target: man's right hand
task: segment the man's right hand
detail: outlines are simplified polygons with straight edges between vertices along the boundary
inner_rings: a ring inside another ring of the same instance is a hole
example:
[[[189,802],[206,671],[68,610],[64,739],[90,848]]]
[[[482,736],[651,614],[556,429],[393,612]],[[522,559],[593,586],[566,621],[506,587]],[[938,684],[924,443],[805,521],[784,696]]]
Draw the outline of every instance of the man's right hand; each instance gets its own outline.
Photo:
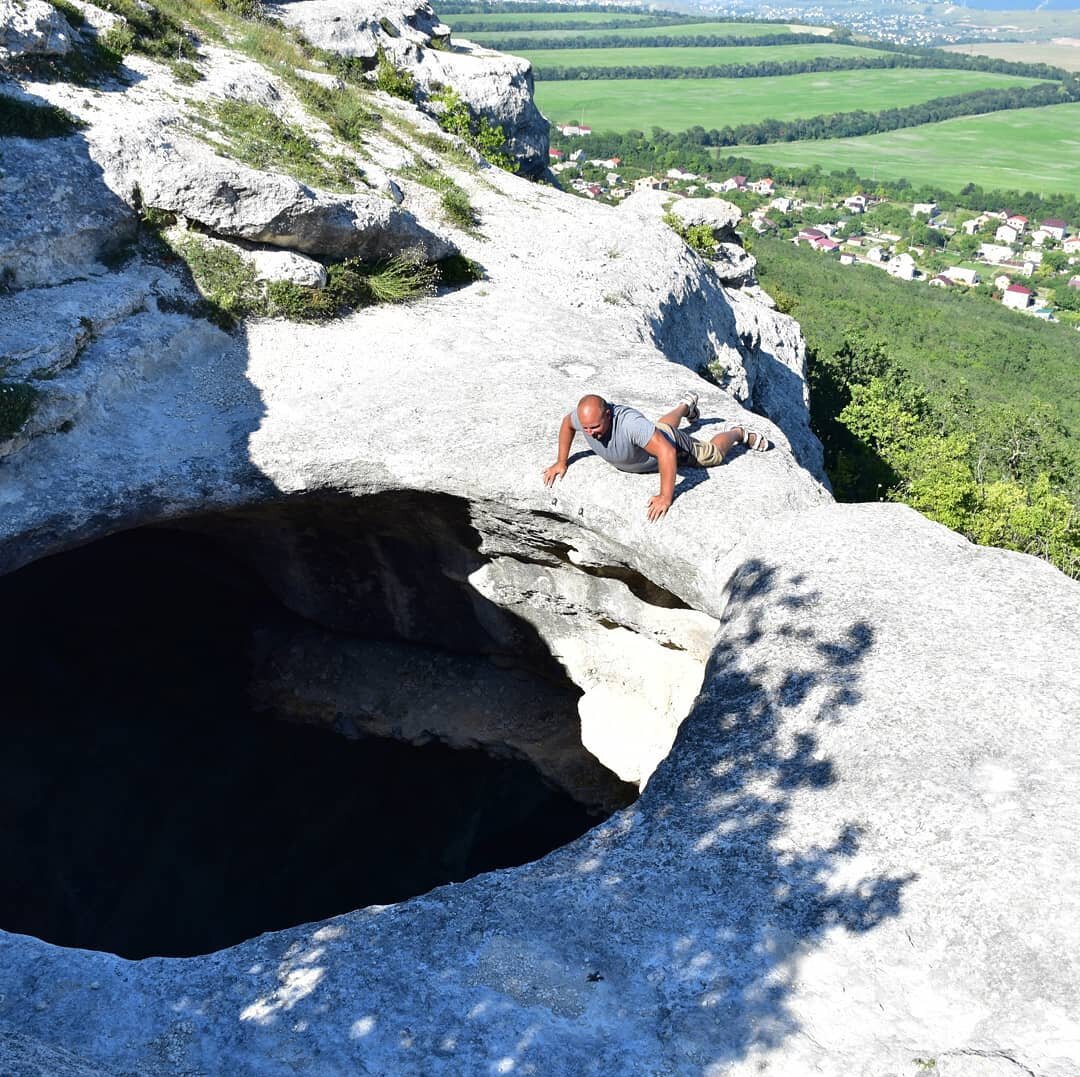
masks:
[[[558,462],[543,471],[543,479],[545,486],[552,486],[556,480],[562,478],[565,474],[568,468],[568,464]]]

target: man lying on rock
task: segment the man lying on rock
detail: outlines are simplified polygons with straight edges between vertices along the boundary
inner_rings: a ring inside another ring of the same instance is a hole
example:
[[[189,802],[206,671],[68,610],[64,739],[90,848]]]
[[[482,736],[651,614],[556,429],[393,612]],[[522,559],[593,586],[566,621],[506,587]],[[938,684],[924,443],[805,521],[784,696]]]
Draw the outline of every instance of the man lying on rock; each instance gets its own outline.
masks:
[[[581,432],[592,452],[622,471],[636,473],[660,471],[660,493],[648,500],[647,515],[652,522],[663,517],[672,503],[677,465],[709,467],[720,465],[732,446],[744,444],[754,451],[766,451],[771,445],[762,433],[736,426],[705,441],[694,438],[678,427],[684,417],[691,424],[699,418],[698,394],[687,391],[676,407],[654,423],[638,411],[625,405],[609,403],[596,394],[585,395],[579,402],[576,409],[563,418],[559,434],[557,462],[543,472],[544,484],[550,486],[568,470],[570,448],[577,432]]]

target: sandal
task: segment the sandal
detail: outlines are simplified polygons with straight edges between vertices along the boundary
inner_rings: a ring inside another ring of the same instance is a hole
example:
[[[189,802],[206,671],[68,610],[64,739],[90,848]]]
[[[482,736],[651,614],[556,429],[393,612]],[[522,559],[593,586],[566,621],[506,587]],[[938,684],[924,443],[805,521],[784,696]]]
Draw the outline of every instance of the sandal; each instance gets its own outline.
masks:
[[[750,451],[763,452],[770,448],[771,444],[767,438],[760,432],[743,428],[743,435],[741,443],[747,446]],[[751,443],[750,438],[756,439]]]
[[[686,391],[677,403],[684,404],[689,408],[685,419],[691,424],[697,421],[700,417],[700,411],[698,405],[698,393],[691,391]]]

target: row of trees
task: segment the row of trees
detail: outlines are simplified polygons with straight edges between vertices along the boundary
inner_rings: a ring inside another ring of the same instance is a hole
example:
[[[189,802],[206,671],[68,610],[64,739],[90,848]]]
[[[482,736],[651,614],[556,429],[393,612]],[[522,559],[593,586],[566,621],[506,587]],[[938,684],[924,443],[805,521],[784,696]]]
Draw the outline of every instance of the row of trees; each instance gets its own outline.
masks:
[[[823,56],[797,60],[776,60],[757,63],[697,66],[670,64],[642,66],[623,65],[603,67],[585,65],[563,66],[534,66],[534,78],[539,81],[579,81],[615,79],[756,78],[844,70],[914,68],[998,71],[1002,63],[1008,68],[1000,73],[1065,81],[1070,78],[1069,72],[1041,64],[1016,64],[987,57],[960,57],[962,61],[973,60],[977,63],[942,63],[937,55],[891,53],[878,56],[853,55],[849,56]]]
[[[585,28],[580,20],[539,20],[515,19],[511,22],[499,22],[484,20],[470,20],[467,15],[453,20],[453,30],[458,33],[479,32],[501,32],[506,33],[559,30],[580,31]],[[603,30],[664,27],[686,23],[689,18],[680,16],[648,18],[614,18],[588,23],[587,28],[591,30]],[[440,5],[440,12],[446,14],[444,6]]]
[[[734,34],[639,37],[633,36],[580,34],[557,38],[539,37],[511,37],[485,40],[485,46],[502,51],[511,52],[562,49],[681,47],[740,47],[801,44],[820,44],[822,40],[820,34],[780,32],[754,36]]]

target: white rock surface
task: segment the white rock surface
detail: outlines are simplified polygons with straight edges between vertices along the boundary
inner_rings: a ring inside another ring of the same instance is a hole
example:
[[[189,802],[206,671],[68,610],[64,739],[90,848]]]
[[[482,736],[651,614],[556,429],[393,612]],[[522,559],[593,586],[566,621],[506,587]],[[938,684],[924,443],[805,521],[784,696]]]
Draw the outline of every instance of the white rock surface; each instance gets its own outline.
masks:
[[[534,104],[531,65],[523,59],[502,54],[467,41],[450,41],[450,29],[440,22],[429,4],[408,0],[291,0],[269,6],[271,11],[318,46],[337,53],[373,60],[381,48],[397,67],[410,72],[426,94],[442,86],[452,86],[474,113],[502,126],[508,135],[509,151],[519,162],[520,171],[526,175],[541,175],[548,165],[548,124]],[[432,48],[433,40],[444,47]]]
[[[276,251],[261,250],[244,253],[244,257],[253,264],[260,280],[269,281],[282,281],[306,287],[321,288],[327,284],[327,273],[325,267],[317,261],[292,251]]]
[[[43,0],[0,0],[0,65],[20,58],[34,56],[65,56],[71,51],[76,35],[64,16],[54,7]]]
[[[1080,588],[1034,558],[978,548],[898,505],[835,506],[822,483],[820,448],[808,429],[799,327],[748,290],[729,288],[664,225],[492,171],[455,173],[481,216],[481,235],[462,236],[461,249],[484,266],[485,280],[405,307],[373,307],[324,327],[257,320],[232,337],[171,308],[182,290],[166,269],[131,262],[122,273],[62,284],[61,268],[92,266],[91,241],[35,271],[53,285],[0,295],[5,364],[21,377],[46,364],[43,408],[0,465],[0,572],[124,528],[230,509],[288,511],[331,496],[359,512],[377,498],[425,497],[461,518],[473,544],[466,572],[452,557],[431,576],[474,597],[495,636],[520,620],[566,653],[566,667],[587,686],[584,736],[644,777],[687,706],[672,747],[633,806],[538,862],[443,887],[412,900],[273,932],[204,958],[131,961],[0,932],[0,1071],[82,1077],[86,1074],[418,1074],[924,1075],[929,1065],[954,1077],[1080,1074],[1080,808],[1077,740]],[[622,474],[580,453],[557,488],[542,486],[561,415],[587,390],[662,415],[687,387],[701,392],[700,437],[738,421],[762,428],[778,447],[764,455],[736,452],[720,469],[681,472],[671,512],[655,525],[644,514],[657,477]],[[300,615],[333,612],[333,591],[315,572],[277,572],[275,588]],[[153,101],[145,82],[98,104],[111,137],[138,124]],[[430,627],[422,599],[398,588],[391,622],[400,639],[420,643]],[[319,565],[295,552],[319,530],[282,524],[262,537],[290,564]],[[694,607],[644,609],[607,581],[632,578]],[[47,147],[84,165],[108,141],[91,131]],[[611,694],[617,686],[633,729],[623,744]],[[404,519],[437,550],[437,519]],[[697,377],[703,363],[724,369],[717,385]],[[408,203],[429,197],[401,176]]]
[[[670,211],[687,226],[706,225],[712,229],[715,237],[719,242],[733,239],[735,228],[742,218],[742,211],[732,203],[720,198],[683,198],[675,201]]]

